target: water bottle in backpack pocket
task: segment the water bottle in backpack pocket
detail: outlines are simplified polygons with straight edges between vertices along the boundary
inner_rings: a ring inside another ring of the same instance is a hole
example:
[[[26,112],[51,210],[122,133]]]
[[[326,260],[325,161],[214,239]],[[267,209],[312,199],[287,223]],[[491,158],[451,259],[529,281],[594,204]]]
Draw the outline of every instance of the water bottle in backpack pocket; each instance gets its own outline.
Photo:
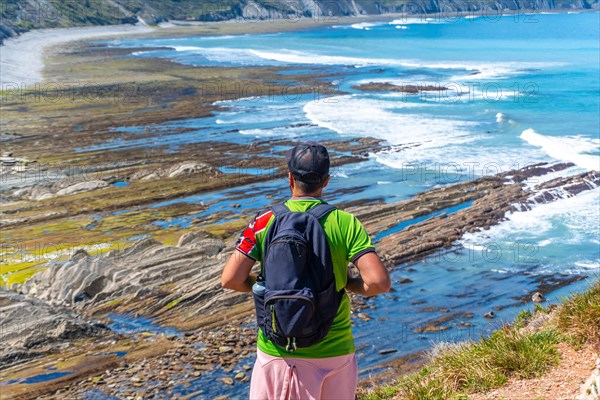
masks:
[[[263,278],[260,274],[257,278],[257,280],[252,287],[252,290],[255,307],[257,320],[261,320],[264,319],[264,300],[266,288],[265,283]]]

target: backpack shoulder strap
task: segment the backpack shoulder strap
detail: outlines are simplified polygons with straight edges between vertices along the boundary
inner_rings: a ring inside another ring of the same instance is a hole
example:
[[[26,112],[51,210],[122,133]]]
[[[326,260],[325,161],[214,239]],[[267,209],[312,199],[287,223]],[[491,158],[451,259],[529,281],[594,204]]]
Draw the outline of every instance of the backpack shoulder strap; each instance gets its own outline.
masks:
[[[328,204],[325,204],[321,203],[310,209],[306,212],[312,215],[318,220],[324,217],[334,210],[336,210],[336,207]]]
[[[281,203],[283,204],[278,204],[273,206],[272,209],[273,213],[277,216],[292,212],[288,208],[285,204]]]

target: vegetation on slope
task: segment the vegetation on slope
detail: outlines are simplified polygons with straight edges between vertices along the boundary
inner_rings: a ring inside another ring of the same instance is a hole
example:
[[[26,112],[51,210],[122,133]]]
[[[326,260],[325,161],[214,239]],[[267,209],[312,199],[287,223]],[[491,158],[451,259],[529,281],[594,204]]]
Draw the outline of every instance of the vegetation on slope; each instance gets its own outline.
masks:
[[[0,43],[4,39],[32,29],[134,23],[138,22],[138,17],[150,25],[169,20],[210,21],[228,20],[236,18],[248,18],[271,19],[313,17],[318,15],[331,16],[344,16],[391,13],[406,13],[467,12],[472,11],[530,9],[538,10],[559,9],[581,9],[600,8],[599,0],[482,0],[474,1],[428,0],[316,0],[312,1],[294,0],[103,0],[0,0]]]
[[[526,311],[521,312],[512,325],[506,326],[480,341],[457,344],[441,344],[431,354],[431,361],[417,373],[397,378],[393,383],[363,392],[358,398],[365,400],[402,399],[412,400],[466,399],[469,393],[485,391],[501,386],[510,378],[525,379],[539,376],[560,361],[556,346],[560,342],[576,343],[578,345],[589,343],[595,347],[596,351],[600,350],[600,278],[587,291],[567,297],[556,310],[552,311],[540,329],[527,329],[530,321],[550,312],[539,305],[533,313]]]

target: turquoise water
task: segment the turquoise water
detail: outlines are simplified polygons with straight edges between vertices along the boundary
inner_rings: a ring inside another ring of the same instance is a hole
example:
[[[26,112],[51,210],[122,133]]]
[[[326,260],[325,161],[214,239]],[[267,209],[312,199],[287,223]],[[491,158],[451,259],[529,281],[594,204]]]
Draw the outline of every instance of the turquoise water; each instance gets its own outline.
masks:
[[[182,120],[154,126],[123,129],[120,140],[81,149],[141,147],[168,144],[172,151],[187,143],[224,140],[242,144],[268,139],[320,140],[367,136],[382,138],[392,145],[391,150],[370,155],[367,162],[334,169],[327,199],[335,204],[359,200],[387,202],[402,200],[429,189],[538,162],[570,161],[576,166],[553,176],[560,176],[600,168],[600,15],[596,13],[493,17],[460,18],[449,21],[408,19],[314,29],[309,31],[262,35],[121,40],[109,42],[111,46],[132,47],[168,46],[173,50],[138,52],[133,57],[164,57],[180,63],[199,66],[287,66],[291,71],[281,72],[281,81],[290,83],[288,93],[259,93],[253,88],[224,88],[224,100],[235,91],[246,99],[219,102],[223,109],[210,118]],[[583,290],[591,280],[574,278],[600,276],[600,188],[508,216],[508,220],[486,231],[466,235],[454,248],[414,264],[400,265],[394,274],[396,292],[370,300],[376,308],[365,311],[374,319],[355,322],[360,367],[363,371],[387,360],[431,347],[435,342],[474,339],[511,320],[524,307],[532,307],[519,299],[543,283],[553,285],[569,279],[575,281],[546,295],[553,302],[573,291]],[[205,203],[207,210],[171,221],[156,221],[159,226],[189,226],[192,219],[220,211],[240,212],[233,205],[242,202],[258,209],[288,196],[285,180],[278,180],[157,203],[156,208],[179,202]],[[321,85],[306,95],[295,95],[287,74],[324,73],[323,84],[330,83],[348,94],[331,96]],[[399,85],[434,85],[446,90],[410,95],[394,92],[365,93],[353,87],[367,82],[387,82]],[[419,326],[449,313],[474,313],[473,319],[458,317],[447,324],[450,328],[440,333],[418,333]],[[237,385],[222,392],[240,396],[248,385]],[[150,141],[135,134],[149,129],[158,140]],[[493,308],[498,317],[490,323],[482,315]],[[398,352],[381,357],[379,349],[396,348]],[[441,307],[449,310],[423,311],[422,307]],[[397,281],[408,276],[413,282],[401,285]],[[183,133],[175,133],[178,128],[191,129]],[[467,329],[460,321],[472,323]]]

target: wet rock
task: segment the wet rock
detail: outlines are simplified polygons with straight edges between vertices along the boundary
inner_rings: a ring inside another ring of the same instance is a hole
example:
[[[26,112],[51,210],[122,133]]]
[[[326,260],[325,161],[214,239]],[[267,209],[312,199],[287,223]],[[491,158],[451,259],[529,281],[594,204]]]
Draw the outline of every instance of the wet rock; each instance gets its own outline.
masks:
[[[110,251],[99,256],[91,257],[86,252],[78,252],[69,260],[63,264],[53,265],[29,279],[21,288],[30,294],[54,304],[69,305],[83,309],[108,305],[113,308],[120,303],[113,300],[136,297],[135,304],[143,310],[164,308],[168,312],[177,301],[179,312],[166,314],[170,318],[184,319],[188,316],[197,315],[205,310],[215,311],[215,303],[224,309],[244,297],[235,293],[225,293],[218,284],[223,263],[220,254],[225,248],[225,243],[220,239],[207,238],[204,233],[182,235],[178,247],[165,245],[150,237],[139,240],[128,248]],[[177,291],[171,296],[165,296],[163,286],[176,283]],[[145,298],[152,300],[152,304],[139,303]],[[221,300],[227,296],[226,302]]]
[[[369,315],[363,313],[359,313],[358,312],[357,317],[364,321],[368,321],[372,319]]]
[[[379,351],[379,353],[380,355],[384,355],[393,353],[397,352],[397,349],[386,349]]]
[[[168,168],[150,169],[143,169],[139,170],[130,176],[130,181],[143,180],[150,180],[163,178],[167,177],[170,178],[192,174],[204,174],[212,176],[221,175],[222,173],[218,170],[207,164],[193,161],[185,161],[180,163],[175,164]]]
[[[353,88],[358,90],[365,91],[371,91],[376,92],[389,91],[413,94],[417,94],[421,91],[444,91],[449,89],[440,85],[397,85],[387,82],[369,82],[362,84],[353,86]]]
[[[413,283],[414,282],[410,279],[408,278],[405,278],[398,280],[398,283],[403,284]]]
[[[197,173],[215,173],[215,169],[208,164],[195,162],[186,162],[176,165],[169,169],[166,175],[170,178],[188,174]]]
[[[224,353],[233,353],[233,348],[228,346],[223,346],[219,347],[219,352],[223,354]]]
[[[232,378],[226,377],[225,378],[221,378],[220,381],[227,385],[232,385],[234,384],[234,380]]]
[[[236,374],[235,377],[236,380],[241,381],[245,376],[246,375],[242,372],[240,372]]]
[[[368,231],[378,233],[396,227],[398,223],[411,220],[450,207],[472,202],[470,206],[458,211],[444,216],[436,216],[409,226],[401,231],[393,233],[380,239],[378,248],[378,252],[387,266],[394,266],[422,258],[441,248],[448,248],[466,232],[475,232],[503,221],[505,213],[517,210],[528,209],[537,202],[550,202],[600,185],[600,173],[593,171],[586,173],[544,182],[536,187],[537,192],[517,183],[534,176],[542,176],[550,172],[567,168],[569,165],[560,165],[539,164],[518,170],[478,179],[420,193],[411,199],[395,203],[359,206],[347,209],[362,221]],[[542,197],[536,201],[535,195]]]
[[[177,247],[181,247],[186,245],[200,241],[207,238],[208,234],[207,233],[202,231],[197,231],[199,232],[190,232],[182,235],[179,239],[178,244],[177,242]]]
[[[539,292],[535,292],[532,296],[531,300],[534,302],[543,302],[546,300],[544,296]]]
[[[105,187],[109,185],[106,181],[100,180],[93,180],[87,181],[77,183],[60,190],[55,193],[56,196],[62,196],[69,195],[82,192],[89,191]]]
[[[432,321],[423,324],[413,329],[413,331],[418,333],[433,332],[438,332],[445,331],[451,329],[451,326],[447,325],[441,325],[448,322],[461,315],[458,313],[452,313],[454,314],[446,315],[442,316]]]
[[[0,355],[0,366],[5,366],[18,359],[35,357],[39,351],[43,352],[48,345],[57,346],[69,339],[97,336],[109,333],[105,326],[89,321],[77,313],[53,306],[39,299],[29,298],[7,290],[0,287],[0,305],[2,306],[0,314],[0,343],[2,343],[2,351]]]

